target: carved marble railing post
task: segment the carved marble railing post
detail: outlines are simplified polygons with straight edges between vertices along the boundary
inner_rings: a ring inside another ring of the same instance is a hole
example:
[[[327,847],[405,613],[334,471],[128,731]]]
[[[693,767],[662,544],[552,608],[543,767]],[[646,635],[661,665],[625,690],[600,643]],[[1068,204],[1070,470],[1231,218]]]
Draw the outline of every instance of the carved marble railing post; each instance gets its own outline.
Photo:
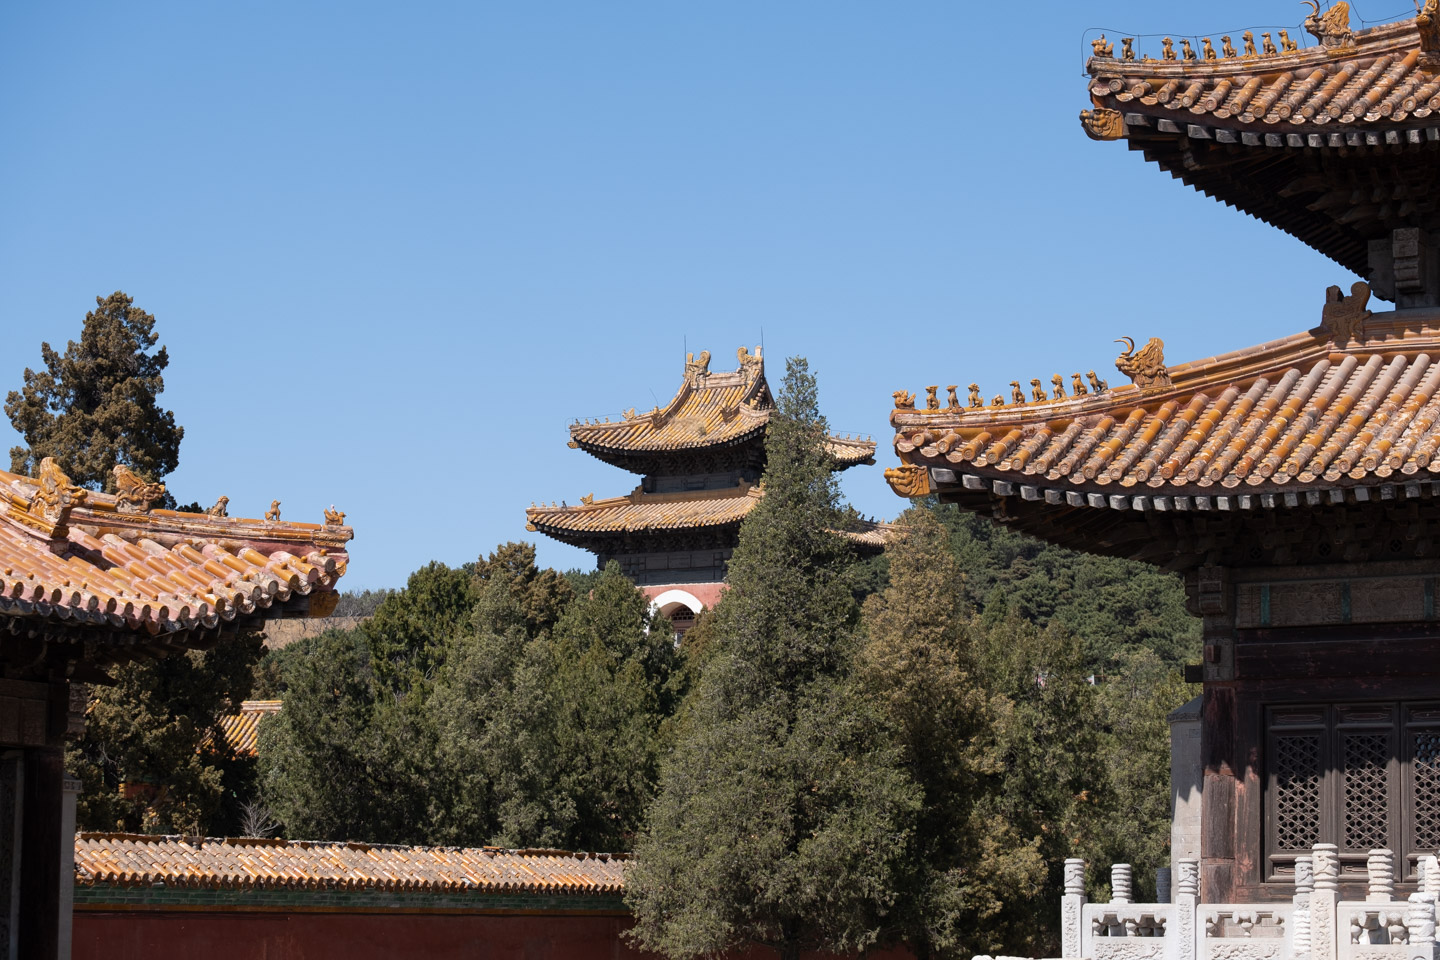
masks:
[[[1156,902],[1166,904],[1172,902],[1172,867],[1157,867],[1156,872]]]
[[[1394,891],[1394,859],[1392,851],[1385,849],[1371,849],[1367,861],[1368,883],[1366,902],[1375,903],[1387,903],[1393,901]]]
[[[1336,960],[1338,953],[1337,908],[1339,900],[1338,882],[1339,876],[1338,847],[1334,844],[1317,844],[1312,848],[1314,881],[1314,887],[1310,899],[1310,919],[1311,955],[1314,960]]]
[[[1409,948],[1408,955],[1411,960],[1434,960],[1436,953],[1435,933],[1436,929],[1436,900],[1435,895],[1422,891],[1410,895],[1406,921]]]
[[[1086,901],[1084,877],[1085,873],[1085,861],[1081,859],[1066,859],[1064,866],[1064,893],[1062,897],[1062,959],[1067,960],[1078,960],[1082,955],[1082,928],[1083,908]]]
[[[1194,960],[1198,955],[1198,947],[1196,926],[1198,905],[1200,901],[1199,876],[1200,860],[1191,858],[1182,858],[1177,861],[1178,873],[1176,880],[1175,913],[1176,921],[1176,940],[1174,957],[1178,960]]]
[[[1130,904],[1133,899],[1133,870],[1130,864],[1117,863],[1112,865],[1111,876],[1111,893],[1110,902],[1117,904]]]
[[[1310,902],[1314,886],[1313,865],[1312,857],[1302,856],[1297,858],[1295,865],[1295,893],[1293,899],[1294,909],[1292,923],[1292,954],[1296,958],[1308,957],[1311,951]]]

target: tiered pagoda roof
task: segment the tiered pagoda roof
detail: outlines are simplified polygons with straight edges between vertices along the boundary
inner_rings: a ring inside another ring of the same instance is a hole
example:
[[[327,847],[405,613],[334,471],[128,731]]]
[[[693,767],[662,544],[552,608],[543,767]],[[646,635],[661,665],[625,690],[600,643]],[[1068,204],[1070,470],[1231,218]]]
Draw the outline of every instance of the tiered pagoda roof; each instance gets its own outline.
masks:
[[[1301,48],[1293,41],[1247,32],[1237,39],[1201,40],[1204,54],[1185,41],[1195,59],[1185,59],[1171,44],[1145,53],[1128,41],[1117,58],[1112,41],[1098,40],[1088,66],[1092,107],[1081,115],[1085,130],[1097,140],[1121,139],[1185,183],[1288,232],[1368,280],[1382,299],[1396,299],[1392,284],[1375,275],[1369,245],[1395,227],[1434,226],[1440,192],[1432,183],[1440,137],[1440,8],[1431,0],[1419,18],[1353,31],[1346,3],[1336,3],[1324,14],[1306,19],[1317,45]]]
[[[744,346],[737,351],[738,369],[731,372],[711,372],[709,351],[687,357],[682,385],[671,402],[641,415],[629,409],[619,421],[579,421],[570,426],[570,446],[648,478],[730,474],[736,478],[718,489],[702,488],[667,491],[647,482],[627,495],[600,500],[584,496],[578,505],[532,506],[527,512],[527,529],[596,552],[615,549],[621,543],[638,550],[649,539],[700,531],[723,538],[732,535],[763,494],[757,480],[764,463],[764,438],[774,406],[759,347],[752,355]],[[830,436],[826,443],[837,470],[874,462],[875,441],[847,436]],[[866,549],[883,545],[883,525],[863,521],[846,534]]]
[[[335,589],[348,564],[347,543],[354,535],[339,513],[329,512],[325,524],[281,522],[277,503],[267,521],[228,517],[224,498],[206,515],[150,508],[163,492],[161,485],[142,484],[120,467],[121,493],[112,495],[79,489],[47,458],[38,480],[0,471],[0,630],[9,636],[36,639],[73,650],[74,658],[93,664],[115,663],[190,646],[219,631],[282,616],[322,616],[339,600]]]

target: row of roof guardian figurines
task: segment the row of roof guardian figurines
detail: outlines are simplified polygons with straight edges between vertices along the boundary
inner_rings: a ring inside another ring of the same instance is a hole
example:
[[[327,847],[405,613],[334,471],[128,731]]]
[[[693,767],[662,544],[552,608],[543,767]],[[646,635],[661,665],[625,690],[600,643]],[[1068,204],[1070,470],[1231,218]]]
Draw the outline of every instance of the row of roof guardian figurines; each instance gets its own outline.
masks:
[[[1126,337],[1114,342],[1126,344],[1127,349],[1116,361],[1116,367],[1142,389],[1171,386],[1165,365],[1162,340],[1153,337],[1137,354],[1133,339]],[[1050,381],[1052,390],[1048,394],[1041,380],[1036,378],[1030,380],[1031,394],[1027,397],[1019,381],[1011,381],[1011,405],[1018,406],[1051,402],[1068,399],[1062,374],[1055,374]],[[1091,370],[1083,378],[1078,371],[1071,376],[1071,391],[1074,398],[1104,393],[1110,389],[1108,383]],[[916,410],[915,393],[901,390],[892,393],[896,410]],[[926,387],[926,412],[937,412],[942,409],[938,395],[939,385]],[[986,408],[978,384],[973,383],[969,385],[968,409]],[[962,409],[957,392],[959,385],[949,385],[947,410],[953,411]],[[988,406],[994,408],[1008,406],[1003,395],[996,395]]]
[[[1253,31],[1245,31],[1241,36],[1243,50],[1237,50],[1230,35],[1221,36],[1221,47],[1218,53],[1210,37],[1201,38],[1201,51],[1197,53],[1188,38],[1179,41],[1182,50],[1177,54],[1173,38],[1167,36],[1162,39],[1162,61],[1213,61],[1223,59],[1247,60],[1281,56],[1298,52],[1299,44],[1291,39],[1287,30],[1282,29],[1277,31],[1279,42],[1278,47],[1269,32],[1260,33],[1261,41],[1258,49]],[[1350,6],[1345,0],[1339,0],[1322,14],[1317,0],[1303,0],[1312,10],[1303,23],[1305,31],[1315,37],[1325,49],[1341,49],[1355,46],[1355,36],[1350,24]],[[1427,0],[1423,5],[1415,0],[1417,12],[1416,23],[1423,34],[1433,30],[1440,21],[1440,0]],[[1095,59],[1114,59],[1114,44],[1103,34],[1090,42]],[[1122,37],[1121,61],[1132,62],[1137,60],[1134,48],[1135,37]],[[1146,54],[1138,59],[1142,62],[1157,62]]]
[[[1290,903],[1226,904],[1202,903],[1198,859],[1180,859],[1173,898],[1170,867],[1157,869],[1156,903],[1133,903],[1133,872],[1130,864],[1115,864],[1111,870],[1111,896],[1107,903],[1088,903],[1085,894],[1085,860],[1071,858],[1065,862],[1062,904],[1062,957],[1101,960],[1314,960],[1432,960],[1440,955],[1436,943],[1436,905],[1440,895],[1440,862],[1433,854],[1419,857],[1417,891],[1396,901],[1394,853],[1387,849],[1370,850],[1367,860],[1367,886],[1364,901],[1342,901],[1339,888],[1340,860],[1336,844],[1314,844],[1309,855],[1297,856],[1294,866],[1294,894]]]
[[[31,502],[31,512],[54,519],[53,515],[61,505],[72,507],[82,504],[88,497],[89,491],[77,486],[50,456],[42,459],[36,478],[38,489]],[[145,481],[125,464],[116,464],[111,473],[115,482],[116,512],[128,515],[141,515],[150,513],[153,504],[165,496],[166,488],[164,484]],[[221,496],[204,514],[212,518],[228,518],[229,496]],[[324,526],[344,526],[345,513],[336,510],[333,504],[324,511]],[[280,522],[280,501],[274,499],[265,515],[265,522]]]

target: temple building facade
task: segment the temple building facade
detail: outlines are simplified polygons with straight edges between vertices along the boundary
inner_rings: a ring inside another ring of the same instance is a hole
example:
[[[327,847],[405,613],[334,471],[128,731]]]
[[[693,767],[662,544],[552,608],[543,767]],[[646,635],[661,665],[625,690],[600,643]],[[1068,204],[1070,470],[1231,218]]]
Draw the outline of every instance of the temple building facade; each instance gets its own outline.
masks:
[[[642,477],[639,485],[626,495],[597,500],[590,493],[574,505],[532,506],[527,512],[527,529],[595,553],[601,568],[613,559],[682,633],[700,611],[713,605],[721,592],[728,562],[738,540],[740,524],[762,496],[766,430],[774,406],[760,349],[739,348],[736,371],[711,372],[709,351],[687,356],[681,387],[669,403],[641,414],[630,408],[618,421],[578,421],[571,425],[569,446]],[[827,442],[837,470],[874,462],[874,440],[832,435]],[[846,532],[863,552],[882,549],[886,527],[867,521]]]
[[[163,485],[143,482],[124,466],[115,467],[116,495],[77,488],[53,460],[45,458],[35,479],[0,471],[0,959],[51,960],[70,957],[74,869],[75,794],[104,787],[73,782],[64,771],[64,740],[83,732],[88,683],[105,681],[113,665],[208,647],[222,637],[278,617],[325,616],[338,602],[337,582],[346,570],[351,532],[340,512],[326,511],[323,524],[281,521],[277,502],[263,521],[228,517],[225,497],[203,515],[151,508],[165,494]]]
[[[1094,38],[1083,128],[1093,140],[1122,142],[1175,179],[1290,234],[1357,276],[1295,306],[1293,336],[1201,360],[1171,364],[1159,328],[1144,329],[1117,360],[1116,383],[1066,370],[987,400],[978,384],[946,406],[899,391],[891,418],[902,466],[885,472],[897,494],[932,494],[1048,541],[1091,552],[1143,561],[1183,574],[1191,612],[1203,621],[1203,655],[1190,672],[1204,687],[1192,714],[1199,734],[1192,783],[1186,782],[1183,737],[1176,737],[1176,858],[1156,904],[1132,904],[1129,867],[1116,865],[1110,904],[1085,903],[1084,863],[1067,867],[1064,956],[1103,958],[1364,958],[1435,957],[1435,901],[1440,883],[1440,614],[1440,208],[1440,0],[1428,0],[1415,18],[1360,30],[1343,1],[1312,12],[1297,31],[1163,41],[1141,50],[1132,37]],[[1155,313],[1128,322],[1163,323]]]

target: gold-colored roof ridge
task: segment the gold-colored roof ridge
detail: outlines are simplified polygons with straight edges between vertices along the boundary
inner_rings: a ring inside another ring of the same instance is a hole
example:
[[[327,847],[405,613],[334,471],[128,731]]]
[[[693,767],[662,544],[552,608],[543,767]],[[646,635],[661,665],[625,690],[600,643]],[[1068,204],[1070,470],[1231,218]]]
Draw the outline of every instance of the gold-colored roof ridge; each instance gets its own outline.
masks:
[[[1428,45],[1428,25],[1423,27],[1421,17],[1409,17],[1393,22],[1358,28],[1351,23],[1347,4],[1337,3],[1318,17],[1308,17],[1314,28],[1313,34],[1305,25],[1258,27],[1208,35],[1178,33],[1107,37],[1105,33],[1089,41],[1092,52],[1085,65],[1092,78],[1137,73],[1149,76],[1166,77],[1201,75],[1219,76],[1273,72],[1319,65],[1340,59],[1371,56]],[[1337,11],[1346,15],[1325,19]],[[1117,40],[1122,44],[1117,55],[1114,44]],[[1139,41],[1153,41],[1137,47]]]

